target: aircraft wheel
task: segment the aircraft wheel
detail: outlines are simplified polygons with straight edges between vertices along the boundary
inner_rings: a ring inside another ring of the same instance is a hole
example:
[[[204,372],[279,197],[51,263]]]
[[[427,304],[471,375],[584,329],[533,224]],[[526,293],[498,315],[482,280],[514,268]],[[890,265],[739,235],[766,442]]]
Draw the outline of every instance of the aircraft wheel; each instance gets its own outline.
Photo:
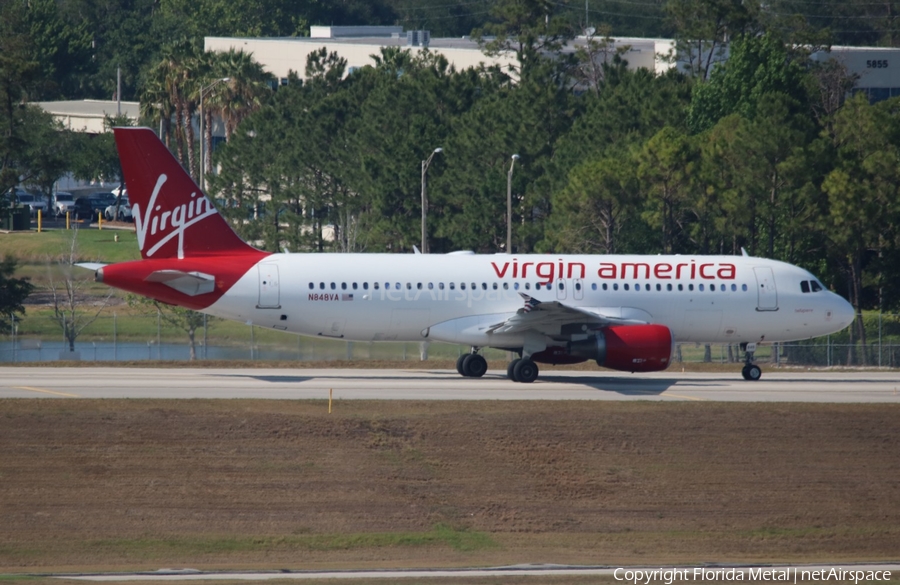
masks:
[[[761,377],[761,369],[757,365],[749,364],[744,366],[742,370],[742,375],[745,380],[752,381],[758,381]]]
[[[517,381],[524,383],[530,383],[537,379],[539,372],[538,366],[530,359],[520,359],[514,368],[513,373]]]
[[[456,364],[456,368],[458,372],[461,376],[467,376],[463,368],[463,364],[465,359],[472,354],[463,354],[459,356]]]
[[[508,364],[507,373],[508,378],[513,381],[518,381],[515,376],[514,370],[516,366],[521,360],[520,358],[516,358]]]
[[[485,358],[478,354],[470,354],[464,359],[462,368],[465,376],[478,378],[483,376],[487,370],[487,364]]]

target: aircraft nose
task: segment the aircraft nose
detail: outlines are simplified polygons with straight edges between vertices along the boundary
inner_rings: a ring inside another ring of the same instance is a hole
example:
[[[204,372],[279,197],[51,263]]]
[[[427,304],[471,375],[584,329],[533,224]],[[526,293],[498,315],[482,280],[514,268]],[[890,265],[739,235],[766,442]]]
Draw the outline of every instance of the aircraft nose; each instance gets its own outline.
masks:
[[[835,301],[833,310],[834,312],[834,321],[840,325],[842,329],[850,325],[853,321],[856,315],[854,308],[846,299],[835,294]]]

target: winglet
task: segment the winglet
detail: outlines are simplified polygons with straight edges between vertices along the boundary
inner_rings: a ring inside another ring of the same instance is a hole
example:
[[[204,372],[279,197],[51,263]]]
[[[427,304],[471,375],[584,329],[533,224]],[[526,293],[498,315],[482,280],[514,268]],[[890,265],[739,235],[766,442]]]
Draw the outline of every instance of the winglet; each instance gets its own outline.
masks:
[[[524,293],[519,292],[519,295],[523,298],[525,302],[522,310],[524,313],[528,313],[542,303],[538,300]]]

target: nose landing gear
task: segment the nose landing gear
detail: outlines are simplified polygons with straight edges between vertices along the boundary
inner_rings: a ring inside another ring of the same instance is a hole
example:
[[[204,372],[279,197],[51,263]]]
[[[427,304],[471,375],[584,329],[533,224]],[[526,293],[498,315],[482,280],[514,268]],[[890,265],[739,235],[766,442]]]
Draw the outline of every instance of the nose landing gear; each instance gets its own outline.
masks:
[[[745,380],[752,381],[758,381],[761,377],[761,368],[758,366],[752,363],[756,347],[756,343],[741,343],[741,349],[745,351],[745,364],[742,370],[742,375]]]

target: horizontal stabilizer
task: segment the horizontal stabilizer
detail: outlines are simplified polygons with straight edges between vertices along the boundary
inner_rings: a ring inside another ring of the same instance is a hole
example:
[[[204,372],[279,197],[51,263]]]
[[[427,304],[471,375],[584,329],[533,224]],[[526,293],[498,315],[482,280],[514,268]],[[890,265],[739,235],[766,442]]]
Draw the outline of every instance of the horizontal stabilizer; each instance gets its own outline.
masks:
[[[106,266],[106,264],[98,263],[76,263],[75,266],[95,271]]]
[[[211,275],[198,272],[185,272],[174,270],[160,270],[155,271],[148,275],[145,281],[150,282],[155,282],[164,284],[188,296],[196,296],[213,292],[215,288],[215,278]]]

